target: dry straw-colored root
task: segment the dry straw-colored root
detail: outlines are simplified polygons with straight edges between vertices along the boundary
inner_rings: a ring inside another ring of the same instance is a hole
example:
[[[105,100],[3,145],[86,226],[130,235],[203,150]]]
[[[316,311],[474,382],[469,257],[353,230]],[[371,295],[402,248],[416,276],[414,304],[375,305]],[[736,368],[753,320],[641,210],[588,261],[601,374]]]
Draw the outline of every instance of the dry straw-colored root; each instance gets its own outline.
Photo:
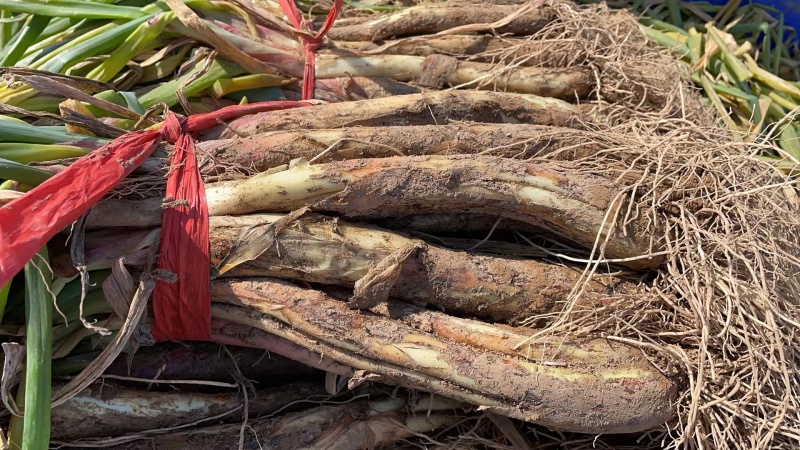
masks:
[[[393,319],[352,310],[345,304],[317,291],[301,288],[278,280],[264,279],[218,280],[212,282],[212,302],[223,303],[212,307],[212,314],[216,317],[262,329],[358,369],[374,372],[391,382],[414,388],[420,388],[486,408],[491,411],[561,430],[591,433],[623,433],[640,431],[657,427],[672,416],[678,388],[641,354],[624,346],[609,346],[608,352],[623,351],[627,356],[612,355],[608,360],[625,360],[620,366],[611,363],[585,366],[541,363],[493,352],[417,330]]]
[[[350,159],[396,156],[444,155],[457,154],[480,154],[510,158],[525,159],[557,151],[569,152],[569,159],[590,156],[593,152],[593,143],[580,139],[554,139],[547,136],[553,133],[552,127],[521,124],[452,124],[438,125],[379,127],[358,127],[335,129],[285,131],[268,132],[244,138],[199,142],[197,148],[202,156],[211,162],[200,169],[214,174],[216,165],[235,166],[251,172],[262,172],[289,163],[292,159],[301,158],[320,163]]]
[[[438,396],[424,395],[414,400],[395,398],[368,401],[364,400],[348,402],[338,405],[326,405],[295,412],[286,413],[273,418],[250,420],[244,433],[243,447],[238,447],[240,440],[241,424],[202,427],[186,431],[179,431],[153,437],[144,443],[140,441],[106,448],[117,450],[138,450],[144,447],[166,450],[227,449],[241,448],[248,450],[323,449],[346,450],[359,450],[383,445],[390,446],[415,436],[422,435],[459,422],[463,418],[456,410],[460,404]]]
[[[592,158],[579,164],[612,177],[639,174],[639,198],[626,216],[662,221],[666,230],[658,233],[669,252],[666,263],[652,281],[650,294],[631,303],[624,299],[590,311],[575,309],[554,321],[543,334],[580,336],[604,330],[609,339],[633,343],[670,358],[691,384],[679,405],[680,417],[658,441],[668,448],[793,448],[799,440],[800,374],[797,370],[800,354],[798,293],[800,289],[800,215],[793,200],[790,181],[767,164],[752,157],[758,147],[731,140],[728,130],[701,127],[683,119],[661,119],[660,130],[671,130],[659,135],[651,132],[652,123],[634,122],[615,128],[601,128],[593,139],[600,147]],[[567,134],[588,134],[580,131],[561,130]]]
[[[673,126],[673,122],[659,120],[666,117],[688,119],[707,127],[714,123],[709,110],[699,96],[686,94],[690,90],[685,69],[675,61],[671,51],[653,44],[641,31],[637,18],[625,11],[609,9],[605,4],[577,6],[573,2],[548,1],[558,17],[530,37],[528,41],[550,44],[529,49],[535,53],[518,54],[513,47],[506,50],[506,56],[497,59],[499,73],[503,72],[502,67],[513,66],[527,60],[543,60],[549,55],[558,53],[556,66],[584,65],[592,69],[597,79],[593,101],[597,121],[612,124],[622,124],[632,121],[646,123],[647,127],[655,129]],[[530,43],[520,42],[517,48],[524,49]]]
[[[219,127],[202,134],[204,139],[231,138],[282,130],[300,130],[338,128],[361,126],[441,125],[461,121],[472,121],[490,123],[519,123],[562,126],[570,126],[577,123],[582,114],[575,106],[560,100],[532,95],[521,95],[496,92],[470,91],[438,91],[433,92],[379,99],[314,106],[312,112],[303,108],[251,115],[233,121],[225,127]]]

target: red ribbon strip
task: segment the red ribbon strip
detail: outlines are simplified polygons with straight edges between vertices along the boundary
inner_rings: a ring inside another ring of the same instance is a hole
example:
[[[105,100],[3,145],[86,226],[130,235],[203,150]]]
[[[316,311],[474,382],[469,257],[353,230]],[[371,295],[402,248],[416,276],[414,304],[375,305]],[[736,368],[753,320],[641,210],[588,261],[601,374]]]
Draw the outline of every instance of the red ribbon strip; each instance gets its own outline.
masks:
[[[197,163],[192,133],[208,129],[224,121],[251,114],[310,105],[306,102],[274,101],[227,107],[213,112],[183,118],[170,114],[159,130],[134,131],[122,136],[83,157],[26,194],[0,208],[0,287],[11,280],[24,266],[52,237],[75,221],[152,154],[162,140],[175,143],[165,194],[173,200],[163,213],[160,270],[177,275],[177,281],[171,283],[158,281],[154,294],[154,321],[153,333],[157,340],[210,340],[209,263],[208,214],[204,188]]]
[[[169,116],[160,129],[164,139],[175,144],[171,160],[165,196],[168,205],[163,212],[159,267],[165,273],[174,274],[180,282],[169,282],[157,280],[153,295],[153,306],[154,320],[152,333],[156,341],[185,340],[196,340],[207,341],[211,339],[210,330],[209,219],[204,186],[197,162],[194,140],[190,133],[208,129],[223,121],[249,114],[296,107],[309,106],[306,102],[278,101],[226,107],[210,113],[200,114],[179,120],[175,114]]]
[[[305,59],[302,92],[302,99],[305,100],[313,99],[315,90],[315,53],[320,47],[324,37],[333,25],[343,7],[343,0],[334,0],[334,3],[326,18],[321,29],[315,34],[301,37],[305,52]],[[313,33],[313,26],[311,20],[304,20],[294,1],[295,0],[279,0],[279,4],[289,20],[296,29]]]
[[[152,333],[156,341],[181,340],[210,340],[210,328],[209,221],[204,185],[197,163],[194,140],[188,132],[184,131],[183,123],[172,113],[163,124],[160,130],[167,141],[175,143],[170,165],[170,173],[167,180],[165,199],[166,206],[162,215],[162,231],[159,262],[158,267],[165,273],[173,273],[180,282],[157,280],[153,294],[153,306],[154,320]]]
[[[146,159],[157,148],[159,131],[147,130],[128,133],[81,158],[71,165],[21,197],[12,201],[0,208],[0,286],[12,279],[47,241],[76,220]]]

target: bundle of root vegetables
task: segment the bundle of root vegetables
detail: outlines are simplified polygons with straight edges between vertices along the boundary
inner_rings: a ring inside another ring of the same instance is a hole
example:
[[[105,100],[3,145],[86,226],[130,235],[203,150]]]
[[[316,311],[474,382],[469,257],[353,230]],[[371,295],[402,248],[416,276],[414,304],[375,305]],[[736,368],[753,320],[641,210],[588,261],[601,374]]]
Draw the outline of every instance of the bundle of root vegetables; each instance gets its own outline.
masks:
[[[1,388],[8,448],[334,448],[789,448],[800,442],[800,304],[800,217],[794,181],[763,158],[777,143],[732,137],[689,84],[689,74],[667,51],[652,45],[630,14],[558,1],[468,1],[407,5],[403,2],[353,1],[339,17],[316,53],[316,101],[228,120],[196,134],[196,151],[207,202],[212,342],[154,343],[152,294],[155,283],[182,283],[174,275],[153,269],[160,256],[163,211],[186,206],[165,194],[174,146],[162,144],[72,226],[57,233],[1,291],[4,365]],[[0,88],[1,208],[12,212],[15,200],[38,193],[36,187],[126,131],[158,127],[170,110],[188,115],[252,101],[299,100],[309,35],[285,23],[280,2],[177,0],[156,3],[0,0],[2,52],[8,82]],[[317,30],[328,11],[321,4],[299,4]],[[182,259],[191,260],[205,249],[186,248]]]

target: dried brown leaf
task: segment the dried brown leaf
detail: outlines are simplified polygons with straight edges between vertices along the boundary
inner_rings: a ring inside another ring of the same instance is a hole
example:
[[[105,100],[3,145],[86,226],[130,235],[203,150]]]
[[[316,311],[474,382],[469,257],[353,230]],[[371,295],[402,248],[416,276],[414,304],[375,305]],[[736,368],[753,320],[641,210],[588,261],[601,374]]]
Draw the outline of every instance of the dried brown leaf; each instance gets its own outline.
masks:
[[[351,308],[362,309],[369,309],[387,300],[391,291],[399,277],[405,261],[415,255],[417,251],[423,248],[424,244],[420,242],[410,242],[387,256],[355,283],[354,293],[348,304]]]
[[[127,108],[92,96],[72,87],[41,76],[31,76],[26,78],[27,83],[39,92],[66,98],[71,98],[88,103],[111,112],[118,114],[129,119],[136,120],[141,119],[141,115]]]
[[[26,351],[25,347],[16,343],[3,343],[2,345],[4,356],[4,363],[2,375],[2,380],[0,380],[0,398],[8,411],[17,416],[22,416],[23,412],[16,404],[13,397],[10,392],[11,388],[16,384],[16,377],[18,372],[20,372],[24,364]]]
[[[258,60],[244,52],[223,38],[219,36],[192,10],[180,0],[165,0],[167,4],[179,20],[183,24],[199,34],[223,56],[239,65],[247,71],[254,74],[263,73],[277,75],[282,74],[272,66]]]
[[[284,229],[310,210],[308,207],[303,207],[288,214],[279,220],[267,226],[261,225],[255,225],[247,228],[237,237],[236,241],[228,253],[218,265],[218,273],[222,274],[245,262],[255,260],[272,246],[275,242],[275,238]]]

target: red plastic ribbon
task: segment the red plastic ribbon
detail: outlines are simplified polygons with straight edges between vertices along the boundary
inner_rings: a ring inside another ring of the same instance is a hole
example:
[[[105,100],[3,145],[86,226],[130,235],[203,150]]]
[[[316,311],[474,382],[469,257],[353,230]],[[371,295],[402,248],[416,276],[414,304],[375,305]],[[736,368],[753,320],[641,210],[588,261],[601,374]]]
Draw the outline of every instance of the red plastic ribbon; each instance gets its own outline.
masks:
[[[305,100],[313,99],[315,88],[315,53],[321,45],[324,37],[333,25],[341,11],[343,6],[343,0],[334,0],[334,3],[326,18],[321,29],[315,34],[301,37],[305,52],[305,59],[302,92],[302,99]],[[296,6],[294,0],[279,0],[279,4],[289,20],[296,29],[303,31],[313,32],[313,26],[311,20],[304,21],[300,12]]]
[[[310,105],[306,102],[278,101],[227,107],[214,112],[183,118],[170,114],[159,130],[135,131],[122,136],[83,157],[26,194],[0,208],[0,286],[8,282],[53,236],[76,220],[135,169],[155,150],[162,139],[175,144],[166,191],[168,206],[162,215],[162,236],[159,268],[178,277],[174,282],[158,281],[154,292],[154,321],[153,333],[157,340],[210,340],[209,259],[208,215],[204,188],[197,163],[192,133],[216,126],[221,121],[257,113]]]
[[[159,129],[166,140],[175,144],[171,160],[165,195],[165,208],[162,215],[162,231],[159,262],[158,267],[165,273],[175,274],[176,281],[157,280],[153,294],[153,306],[154,320],[152,334],[157,341],[180,340],[210,340],[210,330],[209,219],[204,186],[197,162],[194,141],[176,115],[171,114]]]
[[[19,198],[12,201],[0,208],[0,286],[12,279],[47,241],[76,220],[146,159],[157,148],[159,131],[149,130],[129,133],[90,153]]]

